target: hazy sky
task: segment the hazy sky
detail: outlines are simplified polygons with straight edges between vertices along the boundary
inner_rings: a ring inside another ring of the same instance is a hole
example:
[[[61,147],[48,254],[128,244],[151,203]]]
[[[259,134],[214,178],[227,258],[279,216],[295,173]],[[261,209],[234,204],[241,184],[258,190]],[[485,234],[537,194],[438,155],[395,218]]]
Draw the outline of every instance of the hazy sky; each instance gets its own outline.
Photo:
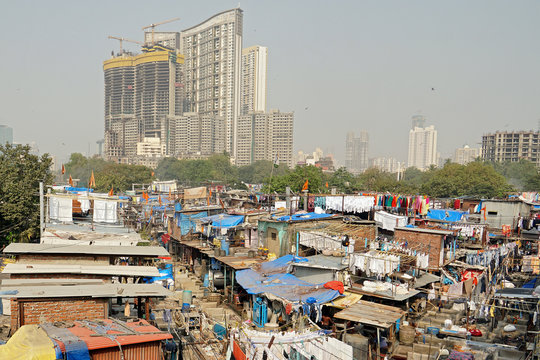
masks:
[[[317,146],[334,153],[343,160],[345,132],[366,129],[370,136],[370,156],[394,156],[401,160],[406,160],[411,115],[421,112],[439,131],[439,150],[444,157],[450,156],[455,148],[467,144],[473,146],[480,142],[482,133],[490,131],[536,129],[540,116],[540,1],[430,1],[276,1],[241,1],[240,6],[244,11],[244,47],[257,44],[269,47],[269,86],[268,107],[295,112],[295,150],[312,151]],[[212,1],[19,1],[4,2],[1,13],[0,92],[1,105],[0,123],[14,127],[15,142],[35,142],[41,152],[51,152],[62,161],[70,152],[95,153],[97,140],[103,138],[103,80],[102,61],[108,58],[112,50],[118,50],[118,42],[106,38],[110,35],[143,40],[142,26],[179,16],[181,21],[164,25],[157,30],[178,31],[198,23],[218,12],[238,6],[238,2]],[[137,45],[124,43],[126,48],[135,50]]]

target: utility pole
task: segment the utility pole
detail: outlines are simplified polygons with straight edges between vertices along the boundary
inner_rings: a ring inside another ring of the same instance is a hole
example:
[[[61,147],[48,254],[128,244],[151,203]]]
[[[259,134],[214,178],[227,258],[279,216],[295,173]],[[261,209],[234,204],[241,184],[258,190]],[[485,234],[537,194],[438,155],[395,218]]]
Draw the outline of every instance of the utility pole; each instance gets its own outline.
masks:
[[[44,226],[44,184],[41,180],[39,183],[39,187],[40,207],[40,244],[42,241],[42,237]]]

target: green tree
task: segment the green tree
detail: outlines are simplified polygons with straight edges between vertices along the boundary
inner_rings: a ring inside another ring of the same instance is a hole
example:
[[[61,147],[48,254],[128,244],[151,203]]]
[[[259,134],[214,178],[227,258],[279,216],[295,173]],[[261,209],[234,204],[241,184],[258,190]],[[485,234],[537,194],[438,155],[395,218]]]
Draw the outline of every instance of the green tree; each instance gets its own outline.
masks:
[[[88,186],[92,171],[94,172],[94,176],[104,168],[108,164],[105,160],[96,156],[94,157],[88,158],[83,155],[79,153],[71,153],[69,161],[65,165],[65,169],[66,171],[64,181],[68,181],[67,180],[71,174],[72,179],[78,179],[77,185],[81,187],[86,187]]]
[[[348,172],[345,167],[341,167],[331,174],[329,175],[328,180],[329,188],[335,187],[339,193],[350,193],[353,191],[358,190],[358,183],[357,179],[352,173]]]
[[[101,192],[108,192],[112,187],[116,193],[117,191],[124,192],[131,189],[132,184],[147,184],[151,183],[153,179],[152,174],[152,170],[146,166],[136,165],[117,164],[109,161],[100,171],[96,172],[95,171],[96,191]]]
[[[27,145],[7,145],[0,145],[0,240],[4,243],[15,241],[29,241],[39,236],[39,182],[43,181],[45,185],[51,184],[53,178],[50,168],[52,161],[48,153],[41,156],[31,154],[31,147]]]
[[[273,174],[273,176],[281,176],[286,174],[290,171],[286,164],[281,164],[276,168],[274,167],[273,162],[265,160],[260,160],[255,162],[250,165],[242,166],[238,168],[238,174],[239,180],[249,184],[258,184],[263,183],[266,178]]]
[[[300,192],[307,179],[308,183],[308,189],[310,193],[320,193],[326,190],[325,183],[327,178],[320,168],[311,165],[307,166],[298,166],[292,171],[280,176],[272,176],[270,187],[268,184],[270,183],[270,176],[263,182],[266,184],[263,189],[264,193],[268,191],[282,193],[286,192],[286,187],[289,186],[293,192]]]
[[[394,192],[397,190],[398,186],[396,175],[386,172],[380,170],[377,168],[373,167],[368,169],[358,176],[358,181],[359,181],[361,190],[368,191],[387,192]]]
[[[522,159],[517,162],[508,162],[510,161],[499,163],[497,162],[491,163],[495,170],[506,178],[508,182],[520,191],[534,191],[539,188],[534,186],[534,178],[538,176],[538,170],[536,166],[533,162]]]

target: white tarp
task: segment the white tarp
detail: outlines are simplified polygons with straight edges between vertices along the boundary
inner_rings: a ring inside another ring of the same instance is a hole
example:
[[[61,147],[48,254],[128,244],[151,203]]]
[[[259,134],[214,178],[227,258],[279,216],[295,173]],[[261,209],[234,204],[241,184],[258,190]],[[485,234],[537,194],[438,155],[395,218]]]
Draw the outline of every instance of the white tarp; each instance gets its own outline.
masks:
[[[62,222],[72,222],[72,199],[67,197],[63,197],[51,196],[49,199],[49,218],[52,220],[56,220]]]
[[[94,207],[93,218],[94,222],[111,223],[115,223],[118,221],[117,214],[117,201],[98,200],[94,200]]]
[[[407,216],[401,216],[392,214],[382,211],[377,211],[375,214],[374,219],[377,223],[381,223],[381,227],[386,230],[394,231],[395,227],[403,227],[407,225]]]

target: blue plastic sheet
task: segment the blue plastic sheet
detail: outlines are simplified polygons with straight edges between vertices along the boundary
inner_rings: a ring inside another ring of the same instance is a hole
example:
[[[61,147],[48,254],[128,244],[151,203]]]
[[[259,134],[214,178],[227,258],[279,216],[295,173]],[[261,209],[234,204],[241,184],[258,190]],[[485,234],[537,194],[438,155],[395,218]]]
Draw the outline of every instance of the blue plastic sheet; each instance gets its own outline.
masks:
[[[296,221],[309,220],[327,218],[333,216],[333,214],[319,214],[312,212],[311,213],[297,214],[295,214],[291,216],[284,216],[276,218],[276,220],[281,221]]]
[[[148,283],[153,283],[159,281],[170,279],[174,279],[173,276],[173,271],[172,264],[166,264],[164,269],[158,269],[158,270],[161,275],[162,276],[156,277],[152,277],[148,278]]]
[[[93,189],[82,187],[67,187],[66,186],[65,191],[70,192],[92,192],[95,190]]]
[[[308,259],[304,257],[298,257],[290,254],[281,257],[272,261],[262,263],[259,272],[263,274],[270,273],[285,273],[290,263],[295,262],[308,262]]]
[[[317,304],[323,304],[331,301],[340,296],[339,291],[325,288],[322,286],[325,284],[313,284],[299,279],[295,276],[291,274],[277,274],[268,276],[264,276],[251,269],[236,272],[236,279],[241,286],[250,294],[270,294],[292,302],[304,302],[311,297],[315,299]]]
[[[456,210],[444,209],[430,209],[427,214],[427,218],[430,219],[441,220],[453,222],[457,222],[461,221],[463,216],[467,213]]]
[[[242,224],[244,220],[244,216],[238,215],[220,214],[216,214],[218,215],[214,215],[200,218],[201,222],[211,222],[212,227],[221,228],[230,228]]]
[[[86,344],[84,341],[70,342],[69,341],[64,343],[66,352],[66,360],[90,360],[89,352]]]
[[[195,214],[189,214],[177,213],[175,216],[177,220],[177,224],[181,229],[181,234],[184,235],[188,234],[190,230],[194,230],[196,226],[195,220],[203,218],[207,216],[207,212],[203,211]]]

